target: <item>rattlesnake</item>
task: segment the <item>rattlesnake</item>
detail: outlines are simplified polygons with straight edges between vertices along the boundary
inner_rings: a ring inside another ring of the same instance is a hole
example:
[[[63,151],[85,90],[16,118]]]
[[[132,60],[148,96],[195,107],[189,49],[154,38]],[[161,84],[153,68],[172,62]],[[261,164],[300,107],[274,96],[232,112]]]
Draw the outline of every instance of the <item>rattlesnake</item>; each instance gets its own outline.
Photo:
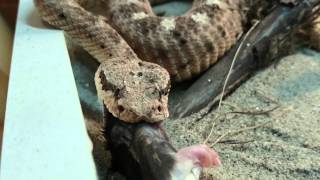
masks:
[[[209,68],[213,64],[236,42],[238,36],[242,33],[244,19],[241,9],[245,0],[195,0],[191,9],[183,15],[175,17],[159,17],[153,13],[150,3],[159,2],[159,0],[150,1],[146,0],[104,0],[107,17],[94,14],[86,10],[83,6],[88,0],[33,0],[43,20],[54,26],[62,29],[101,63],[95,75],[95,79],[98,95],[112,114],[122,120],[129,122],[145,121],[152,122],[160,121],[169,116],[167,104],[170,85],[170,76],[173,81],[180,81],[192,78]]]

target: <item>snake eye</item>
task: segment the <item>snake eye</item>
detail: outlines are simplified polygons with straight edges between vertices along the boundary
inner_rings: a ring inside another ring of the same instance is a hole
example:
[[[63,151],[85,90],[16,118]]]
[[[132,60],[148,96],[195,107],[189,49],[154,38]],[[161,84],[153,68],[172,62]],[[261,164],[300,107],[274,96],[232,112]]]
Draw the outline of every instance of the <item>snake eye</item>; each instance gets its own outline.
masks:
[[[152,95],[157,95],[159,92],[155,87],[152,92]],[[161,95],[161,92],[160,93]]]
[[[170,90],[171,86],[170,82],[169,82],[166,88],[163,89],[159,92],[163,95],[168,95]]]
[[[164,96],[168,95],[169,91],[168,93],[168,89],[163,89],[165,90],[161,90],[160,93],[162,95],[166,95]]]
[[[114,96],[118,99],[120,99],[120,89],[116,89],[114,93]]]

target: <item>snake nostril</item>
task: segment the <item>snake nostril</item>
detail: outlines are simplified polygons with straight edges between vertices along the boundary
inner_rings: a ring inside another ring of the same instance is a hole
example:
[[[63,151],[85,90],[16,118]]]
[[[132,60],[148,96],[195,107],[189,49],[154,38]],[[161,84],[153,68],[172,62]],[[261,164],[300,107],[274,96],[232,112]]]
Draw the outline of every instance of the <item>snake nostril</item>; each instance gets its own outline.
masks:
[[[150,84],[151,83],[154,83],[155,81],[155,80],[151,78],[152,79],[149,79]]]
[[[118,109],[120,113],[124,111],[124,107],[120,105],[119,104]]]
[[[67,17],[62,13],[58,15],[59,18],[64,19]]]

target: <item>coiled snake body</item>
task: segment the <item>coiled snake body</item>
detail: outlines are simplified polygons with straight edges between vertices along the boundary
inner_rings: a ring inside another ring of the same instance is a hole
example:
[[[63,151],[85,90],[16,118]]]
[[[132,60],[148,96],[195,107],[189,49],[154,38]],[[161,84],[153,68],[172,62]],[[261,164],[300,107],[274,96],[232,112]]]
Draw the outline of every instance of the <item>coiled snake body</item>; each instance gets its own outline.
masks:
[[[98,95],[112,114],[122,120],[129,122],[136,122],[142,120],[150,122],[160,121],[168,117],[168,109],[167,104],[170,85],[170,76],[173,81],[181,81],[196,76],[207,69],[219,59],[236,41],[238,35],[242,33],[242,24],[243,18],[240,9],[244,0],[195,0],[191,9],[183,15],[175,17],[161,17],[154,15],[149,0],[105,0],[107,17],[96,15],[86,10],[83,5],[87,0],[34,0],[41,16],[45,21],[54,26],[62,29],[101,63],[96,73],[95,79]]]

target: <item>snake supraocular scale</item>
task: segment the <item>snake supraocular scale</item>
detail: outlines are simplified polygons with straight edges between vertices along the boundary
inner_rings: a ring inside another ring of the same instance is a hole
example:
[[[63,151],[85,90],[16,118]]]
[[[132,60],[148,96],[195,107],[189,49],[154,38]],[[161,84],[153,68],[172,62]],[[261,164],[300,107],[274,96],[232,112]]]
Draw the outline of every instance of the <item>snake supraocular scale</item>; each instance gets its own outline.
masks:
[[[108,16],[104,17],[88,12],[82,5],[88,2],[84,0],[34,0],[41,16],[45,21],[54,26],[62,29],[101,63],[95,77],[98,94],[110,112],[119,119],[129,122],[136,122],[142,120],[150,122],[160,121],[168,117],[168,94],[170,87],[170,75],[173,81],[180,81],[194,77],[207,69],[213,64],[236,42],[237,38],[242,32],[242,23],[244,19],[240,8],[246,0],[195,0],[191,9],[183,15],[175,17],[161,17],[154,15],[149,0],[105,0],[104,5]]]

